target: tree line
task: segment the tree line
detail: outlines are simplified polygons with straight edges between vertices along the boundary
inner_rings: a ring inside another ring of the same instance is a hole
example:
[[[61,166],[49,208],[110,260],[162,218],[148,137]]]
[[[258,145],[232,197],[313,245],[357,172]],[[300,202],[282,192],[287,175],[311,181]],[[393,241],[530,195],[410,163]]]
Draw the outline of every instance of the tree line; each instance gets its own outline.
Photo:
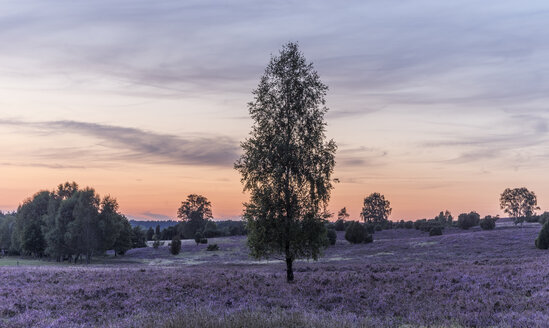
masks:
[[[40,191],[22,203],[15,213],[10,213],[2,217],[0,223],[0,247],[3,254],[8,254],[32,256],[38,258],[48,258],[59,262],[64,261],[75,262],[85,260],[88,264],[94,255],[104,254],[108,250],[114,250],[115,254],[125,254],[126,250],[144,245],[146,236],[137,229],[132,229],[126,217],[119,212],[119,206],[115,198],[108,196],[101,198],[93,188],[87,187],[82,189],[74,182],[67,182],[58,186],[54,191]]]

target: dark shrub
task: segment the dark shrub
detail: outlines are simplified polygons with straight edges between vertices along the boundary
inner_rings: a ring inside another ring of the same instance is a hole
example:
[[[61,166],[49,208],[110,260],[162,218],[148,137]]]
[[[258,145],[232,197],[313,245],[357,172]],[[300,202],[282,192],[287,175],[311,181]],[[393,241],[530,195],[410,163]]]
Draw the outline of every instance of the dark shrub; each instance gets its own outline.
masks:
[[[427,221],[426,219],[419,219],[421,220],[416,220],[413,225],[416,230],[420,230],[424,225]]]
[[[367,233],[369,234],[373,234],[375,231],[375,225],[372,223],[365,223],[364,226],[366,230]]]
[[[438,236],[443,234],[443,227],[441,226],[434,226],[430,228],[429,232],[429,236]]]
[[[153,243],[153,248],[157,249],[161,244],[161,243],[159,238],[160,237],[155,234],[153,237],[154,242]]]
[[[327,237],[330,245],[335,245],[336,243],[337,238],[337,234],[335,230],[333,229],[328,229],[327,233]]]
[[[200,241],[201,244],[207,244],[208,242],[207,238],[201,238]]]
[[[375,225],[375,231],[378,232],[383,230],[382,226],[380,224],[376,224],[378,225]]]
[[[548,249],[549,247],[549,222],[546,222],[543,226],[539,233],[538,237],[536,238],[535,243],[536,247],[540,249]]]
[[[367,234],[366,228],[360,223],[356,221],[352,221],[347,228],[345,234],[345,239],[351,243],[356,244],[361,243],[364,241],[365,237]]]
[[[489,216],[486,216],[484,219],[480,220],[480,227],[484,230],[493,230],[496,226],[496,219]]]
[[[201,244],[201,240],[204,238],[202,233],[197,231],[195,234],[194,239],[197,245],[197,247],[200,242]]]
[[[345,221],[341,219],[339,219],[335,222],[334,227],[336,231],[345,231]]]
[[[170,249],[171,254],[176,255],[177,255],[180,253],[181,247],[181,241],[179,237],[180,236],[174,236],[171,242]]]
[[[413,229],[414,227],[414,222],[412,221],[406,221],[404,225],[405,228],[408,229]]]
[[[219,249],[218,245],[216,244],[210,244],[212,245],[208,245],[207,250],[208,251],[218,251]]]
[[[369,243],[373,242],[373,235],[371,234],[367,234],[364,239],[364,243]]]
[[[473,211],[468,214],[464,213],[463,213],[459,215],[457,225],[462,229],[469,229],[469,228],[480,224],[480,218],[479,214]]]

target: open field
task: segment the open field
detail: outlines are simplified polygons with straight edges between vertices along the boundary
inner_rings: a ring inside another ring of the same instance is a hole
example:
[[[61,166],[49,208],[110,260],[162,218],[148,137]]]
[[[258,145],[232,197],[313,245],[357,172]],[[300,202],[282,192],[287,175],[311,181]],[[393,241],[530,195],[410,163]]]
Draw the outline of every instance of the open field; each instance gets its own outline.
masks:
[[[533,242],[540,228],[540,224],[527,224],[524,228],[507,226],[503,222],[493,231],[447,229],[443,236],[431,237],[417,230],[389,230],[376,233],[372,244],[349,245],[339,233],[337,244],[327,249],[321,261],[298,261],[295,266],[296,282],[290,285],[285,282],[284,264],[280,261],[255,261],[249,258],[244,237],[210,239],[210,243],[216,243],[221,247],[219,252],[206,252],[206,246],[183,241],[181,255],[171,256],[166,247],[131,250],[125,257],[99,259],[94,265],[53,265],[47,262],[16,259],[0,259],[0,327],[91,327],[95,326],[134,327],[220,326],[256,326],[262,322],[264,327],[287,326],[363,326],[370,327],[392,326],[545,327],[549,321],[549,252],[536,249]]]

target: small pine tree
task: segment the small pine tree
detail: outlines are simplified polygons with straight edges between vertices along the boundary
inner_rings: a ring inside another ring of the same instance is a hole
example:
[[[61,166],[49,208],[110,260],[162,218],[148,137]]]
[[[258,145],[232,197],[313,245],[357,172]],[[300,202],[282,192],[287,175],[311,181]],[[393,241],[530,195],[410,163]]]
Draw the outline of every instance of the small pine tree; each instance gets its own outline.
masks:
[[[549,222],[546,222],[543,226],[539,233],[538,237],[536,238],[535,243],[536,247],[540,249],[548,249],[549,247]]]
[[[180,253],[181,247],[181,240],[179,236],[177,235],[175,236],[174,236],[171,242],[170,249],[171,254],[176,255],[177,255]]]
[[[365,237],[367,236],[367,232],[364,226],[360,223],[356,221],[352,221],[354,222],[351,222],[346,230],[345,235],[345,239],[351,243],[354,244],[358,244],[364,242]]]

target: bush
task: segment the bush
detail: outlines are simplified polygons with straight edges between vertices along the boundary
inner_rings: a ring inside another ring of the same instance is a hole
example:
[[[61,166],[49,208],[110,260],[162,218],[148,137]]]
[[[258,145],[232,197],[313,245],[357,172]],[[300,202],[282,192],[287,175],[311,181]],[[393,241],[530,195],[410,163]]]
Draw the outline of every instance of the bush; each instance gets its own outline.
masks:
[[[443,230],[442,226],[434,226],[430,228],[429,232],[429,236],[438,236],[443,234]]]
[[[496,219],[489,216],[488,216],[481,220],[480,221],[480,227],[484,230],[493,230],[496,226]]]
[[[364,243],[369,243],[373,242],[373,235],[371,234],[367,234],[364,239]]]
[[[422,219],[414,221],[413,226],[416,230],[420,230],[420,228],[428,221],[425,219]]]
[[[375,231],[378,232],[383,230],[382,226],[380,224],[376,224],[378,225],[375,225]]]
[[[458,222],[457,223],[459,228],[467,230],[471,227],[478,225],[479,225],[480,221],[480,217],[479,214],[473,211],[468,214],[464,213],[460,214],[458,218]]]
[[[327,233],[327,237],[330,245],[335,245],[336,243],[337,238],[337,234],[335,230],[333,229],[328,229]]]
[[[171,254],[176,255],[177,255],[180,253],[181,247],[181,240],[179,236],[174,236],[171,242],[170,249]]]
[[[218,245],[216,244],[210,244],[212,245],[208,245],[207,250],[208,251],[218,251],[219,249]]]
[[[365,227],[367,233],[369,234],[373,234],[375,231],[375,225],[372,223],[364,223],[364,227]]]
[[[404,225],[405,228],[408,229],[413,229],[414,227],[414,222],[412,221],[406,221]]]
[[[339,219],[335,222],[334,227],[336,231],[345,231],[345,221],[341,219]]]
[[[535,246],[540,249],[548,249],[549,247],[549,222],[546,222],[543,226],[539,233],[539,234],[535,241]]]
[[[354,244],[363,243],[364,239],[367,234],[366,228],[360,223],[356,221],[352,221],[347,228],[345,234],[345,239],[351,243]]]
[[[208,242],[207,238],[201,238],[200,241],[201,244],[207,244]]]
[[[198,245],[202,242],[200,241],[204,238],[202,233],[198,231],[195,234],[194,239],[198,247]]]
[[[153,238],[154,242],[153,243],[153,248],[157,249],[161,244],[159,237],[156,235],[154,235]]]

